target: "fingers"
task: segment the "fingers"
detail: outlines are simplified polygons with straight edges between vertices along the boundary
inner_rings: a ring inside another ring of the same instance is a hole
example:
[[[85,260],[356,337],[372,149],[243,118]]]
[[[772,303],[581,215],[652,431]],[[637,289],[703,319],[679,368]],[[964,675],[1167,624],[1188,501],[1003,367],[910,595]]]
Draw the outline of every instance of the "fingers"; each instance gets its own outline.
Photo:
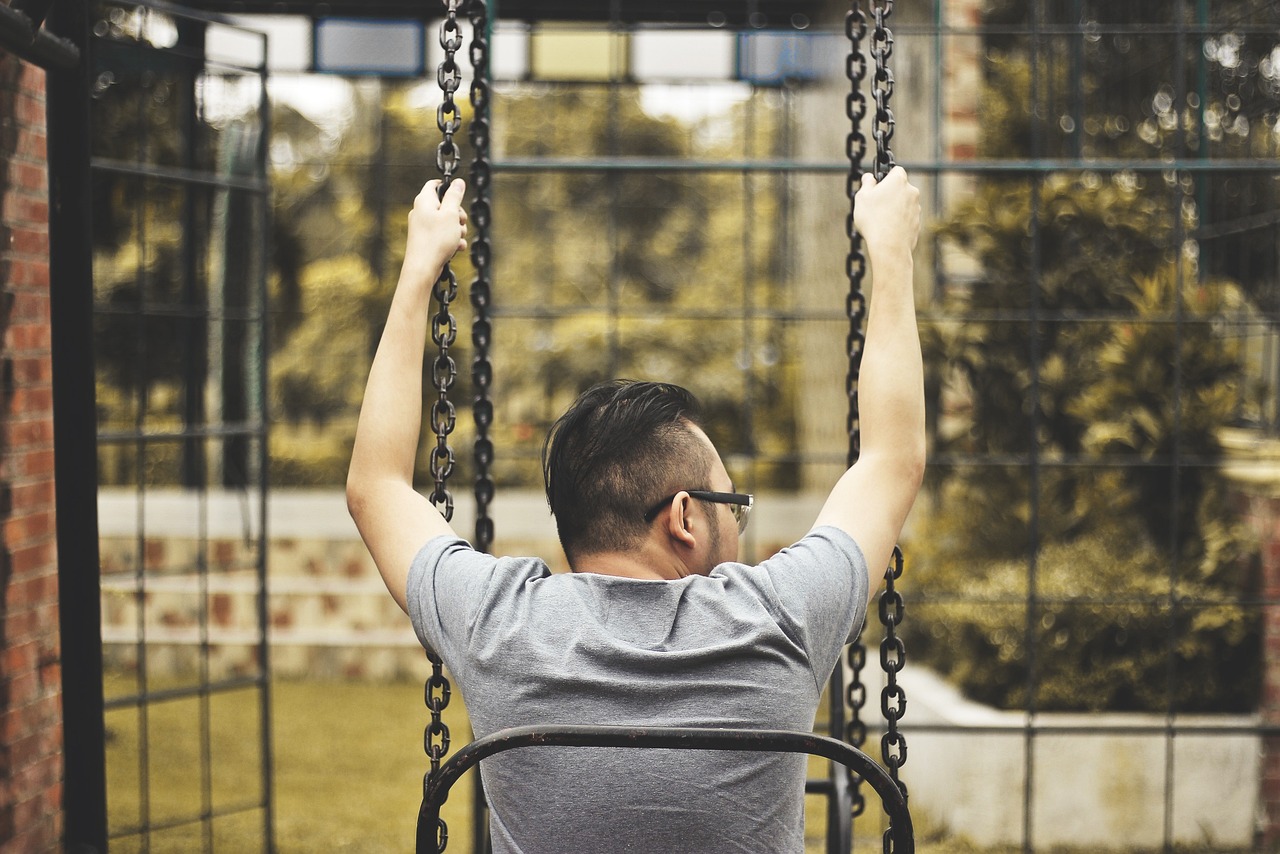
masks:
[[[439,204],[439,187],[442,182],[438,179],[432,179],[425,183],[415,200],[415,205],[430,206],[428,202],[433,202],[437,208]]]
[[[427,181],[415,200],[415,204],[421,204],[429,208],[441,209],[447,204],[460,209],[466,189],[466,182],[460,178],[454,178],[442,197],[440,191],[441,179],[434,179]]]
[[[456,208],[460,209],[466,188],[465,181],[459,178],[455,178],[450,183],[440,203],[441,209],[447,205]]]

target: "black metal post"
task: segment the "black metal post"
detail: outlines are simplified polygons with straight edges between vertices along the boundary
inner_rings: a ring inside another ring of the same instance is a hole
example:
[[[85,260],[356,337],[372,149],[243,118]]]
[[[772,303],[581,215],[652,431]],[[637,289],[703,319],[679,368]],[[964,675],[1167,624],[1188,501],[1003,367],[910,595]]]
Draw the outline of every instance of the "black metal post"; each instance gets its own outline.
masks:
[[[207,291],[200,286],[203,244],[199,225],[203,220],[198,188],[188,185],[183,188],[183,224],[181,240],[181,298],[184,314],[180,322],[183,328],[182,359],[182,406],[183,427],[188,436],[182,443],[181,466],[183,487],[203,489],[207,487],[207,447],[204,439],[196,434],[204,427],[207,417],[205,394],[209,368],[207,348],[210,322]],[[197,89],[205,51],[206,23],[194,19],[176,18],[179,48],[183,51],[177,60],[183,103],[181,122],[183,141],[183,166],[191,170],[201,170],[203,163],[197,97]]]
[[[47,115],[52,354],[59,603],[62,661],[65,844],[68,852],[106,852],[107,840],[105,744],[97,508],[96,405],[93,354],[93,289],[91,243],[90,120],[91,64],[88,59],[89,13],[85,0],[65,0],[54,5],[46,26],[79,49],[81,61],[71,70],[50,69],[47,79]]]

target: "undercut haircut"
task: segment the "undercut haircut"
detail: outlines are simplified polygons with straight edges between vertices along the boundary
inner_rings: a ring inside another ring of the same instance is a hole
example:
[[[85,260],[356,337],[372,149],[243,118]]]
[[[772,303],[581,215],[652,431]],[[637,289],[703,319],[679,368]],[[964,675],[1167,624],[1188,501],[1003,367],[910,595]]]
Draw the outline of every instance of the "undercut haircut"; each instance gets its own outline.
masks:
[[[547,500],[556,521],[560,542],[571,562],[577,556],[636,548],[650,525],[643,519],[646,510],[666,496],[685,489],[707,489],[712,463],[709,446],[691,431],[691,425],[701,426],[701,408],[696,398],[688,390],[674,384],[625,380],[599,383],[582,393],[550,429],[541,453]]]

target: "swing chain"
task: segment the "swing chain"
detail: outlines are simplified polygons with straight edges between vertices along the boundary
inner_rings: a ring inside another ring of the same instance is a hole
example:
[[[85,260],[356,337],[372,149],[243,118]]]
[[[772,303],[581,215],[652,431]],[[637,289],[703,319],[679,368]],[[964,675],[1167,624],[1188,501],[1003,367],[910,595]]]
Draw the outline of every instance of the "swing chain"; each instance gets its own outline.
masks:
[[[438,350],[431,367],[432,383],[438,394],[430,409],[430,423],[438,442],[429,457],[434,486],[431,501],[447,521],[452,519],[454,504],[447,482],[454,468],[455,456],[448,439],[456,424],[456,410],[447,396],[457,376],[457,365],[448,350],[456,341],[457,321],[450,311],[450,305],[457,295],[457,279],[450,265],[446,264],[433,288],[433,296],[440,307],[431,322],[431,337]],[[437,125],[443,137],[437,148],[437,164],[442,176],[439,192],[442,199],[458,166],[458,148],[452,137],[461,125],[460,113],[453,98],[462,78],[454,55],[463,43],[457,13],[460,0],[446,0],[447,15],[440,28],[439,43],[446,53],[437,71],[437,79],[443,94],[442,102],[437,111]]]
[[[899,727],[899,722],[905,713],[907,701],[905,692],[896,679],[906,662],[905,647],[896,629],[904,619],[905,603],[895,584],[904,571],[904,557],[900,547],[895,546],[891,565],[885,575],[885,587],[879,598],[879,618],[885,630],[880,647],[880,662],[887,679],[881,694],[881,713],[886,722],[886,730],[881,739],[881,760],[906,799],[907,785],[900,779],[899,769],[907,760],[907,743]],[[886,830],[883,839],[884,854],[892,854],[892,835]]]
[[[890,143],[894,134],[895,122],[890,105],[894,87],[894,79],[890,65],[894,42],[893,35],[886,23],[893,11],[894,0],[871,0],[875,24],[871,41],[870,51],[874,60],[875,70],[872,80],[872,90],[876,107],[873,130],[877,151],[874,168],[877,181],[882,180],[895,165]]]
[[[846,302],[846,314],[849,320],[849,329],[846,344],[848,367],[846,378],[846,393],[849,403],[846,425],[849,442],[847,464],[851,466],[858,458],[860,451],[860,420],[857,390],[864,339],[863,326],[867,306],[862,286],[866,271],[866,261],[861,238],[854,225],[853,204],[861,178],[863,158],[867,148],[867,140],[860,127],[867,113],[867,103],[861,87],[867,72],[866,58],[860,47],[867,31],[867,18],[856,0],[846,18],[846,35],[851,43],[845,71],[851,83],[850,93],[846,98],[846,114],[852,125],[845,142],[850,167],[846,180],[846,195],[849,201],[849,210],[844,227],[850,244],[845,266],[849,286]]]
[[[490,435],[494,412],[491,398],[492,368],[489,353],[492,331],[490,316],[491,290],[491,247],[489,237],[491,217],[490,192],[491,186],[489,120],[490,109],[488,24],[487,3],[478,0],[469,7],[472,35],[470,58],[473,69],[473,80],[470,91],[473,114],[469,129],[469,137],[473,152],[471,167],[473,198],[470,214],[474,237],[471,243],[471,259],[475,274],[469,294],[473,309],[472,342],[475,356],[472,363],[473,411],[476,433],[474,446],[476,515],[474,545],[480,551],[489,551],[494,538],[494,524],[488,510],[495,494],[495,485],[491,473],[495,450]]]
[[[461,83],[461,72],[455,58],[456,52],[462,47],[462,36],[458,18],[459,0],[445,0],[446,16],[440,27],[439,43],[444,52],[444,57],[437,70],[437,81],[443,96],[437,111],[437,126],[443,137],[437,148],[437,166],[444,178],[441,189],[442,194],[457,168],[460,152],[452,137],[461,127],[461,116],[454,97]]]
[[[456,461],[448,439],[456,424],[456,410],[447,395],[457,376],[456,364],[448,351],[456,340],[457,322],[449,307],[457,295],[457,278],[447,263],[433,287],[432,294],[440,308],[431,320],[431,338],[438,351],[431,368],[432,383],[438,394],[430,409],[431,428],[437,440],[429,460],[435,487],[430,499],[446,520],[452,520],[453,498],[446,485]],[[442,92],[442,102],[437,111],[437,126],[443,137],[437,148],[437,166],[442,176],[439,192],[442,199],[458,166],[459,152],[453,136],[461,126],[460,112],[453,98],[462,78],[454,55],[463,42],[457,16],[460,0],[445,0],[446,16],[440,27],[439,41],[446,54],[437,71],[437,80]],[[430,761],[430,769],[424,777],[424,787],[439,771],[440,765],[450,746],[450,732],[442,717],[450,699],[451,686],[443,671],[443,661],[436,653],[428,651],[432,672],[426,683],[424,700],[431,716],[424,733],[424,749]],[[435,829],[436,850],[441,853],[447,848],[448,825],[440,818]]]
[[[866,307],[863,283],[866,271],[866,260],[860,236],[854,226],[853,203],[861,179],[862,165],[868,142],[860,127],[868,109],[862,88],[867,72],[867,61],[861,47],[867,32],[867,17],[856,0],[845,18],[846,35],[850,43],[845,72],[851,84],[846,101],[846,114],[851,124],[846,140],[846,152],[850,166],[846,182],[846,193],[850,206],[845,225],[849,246],[846,262],[846,273],[849,283],[846,306],[849,327],[846,343],[848,370],[846,377],[848,454],[847,465],[852,466],[860,454],[860,422],[858,404],[858,384],[862,351],[865,340],[863,329]],[[866,691],[861,677],[866,659],[866,650],[860,639],[849,646],[847,658],[851,673],[845,699],[851,711],[845,729],[845,741],[859,748],[865,743],[867,730],[860,713],[866,702]],[[852,815],[855,819],[865,811],[865,799],[861,791],[862,778],[851,769],[847,769]]]
[[[430,713],[431,720],[424,733],[424,750],[430,761],[430,770],[423,778],[424,798],[427,785],[439,771],[440,765],[450,746],[450,730],[443,720],[443,711],[448,706],[451,695],[451,686],[443,671],[443,663],[439,656],[429,650],[428,657],[431,664],[432,672],[426,683],[424,701]],[[448,827],[441,817],[437,823],[436,833],[437,851],[442,853],[447,846]]]

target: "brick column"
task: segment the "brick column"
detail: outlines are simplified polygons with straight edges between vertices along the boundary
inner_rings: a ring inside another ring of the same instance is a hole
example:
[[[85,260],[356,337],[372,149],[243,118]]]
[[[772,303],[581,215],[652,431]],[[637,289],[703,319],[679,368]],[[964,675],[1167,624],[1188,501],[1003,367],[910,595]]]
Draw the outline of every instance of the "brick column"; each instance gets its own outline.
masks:
[[[1280,494],[1259,494],[1251,489],[1243,498],[1246,519],[1260,538],[1261,552],[1261,594],[1265,601],[1280,600]],[[1263,682],[1260,698],[1260,723],[1265,726],[1280,726],[1280,606],[1266,605],[1263,609]],[[1259,800],[1263,821],[1260,851],[1280,851],[1280,737],[1265,737],[1263,741],[1263,751]]]
[[[1227,453],[1224,472],[1233,482],[1241,518],[1258,539],[1261,563],[1259,593],[1264,602],[1280,602],[1280,440],[1266,437],[1254,431],[1226,429],[1221,436]],[[1259,823],[1257,851],[1280,852],[1280,737],[1263,737],[1258,802]],[[1260,725],[1280,727],[1280,605],[1268,604],[1262,607],[1263,668],[1258,711]]]
[[[57,573],[55,543],[53,426],[51,369],[44,71],[0,52],[0,402],[0,696],[0,852],[53,852],[62,848],[62,732]]]

